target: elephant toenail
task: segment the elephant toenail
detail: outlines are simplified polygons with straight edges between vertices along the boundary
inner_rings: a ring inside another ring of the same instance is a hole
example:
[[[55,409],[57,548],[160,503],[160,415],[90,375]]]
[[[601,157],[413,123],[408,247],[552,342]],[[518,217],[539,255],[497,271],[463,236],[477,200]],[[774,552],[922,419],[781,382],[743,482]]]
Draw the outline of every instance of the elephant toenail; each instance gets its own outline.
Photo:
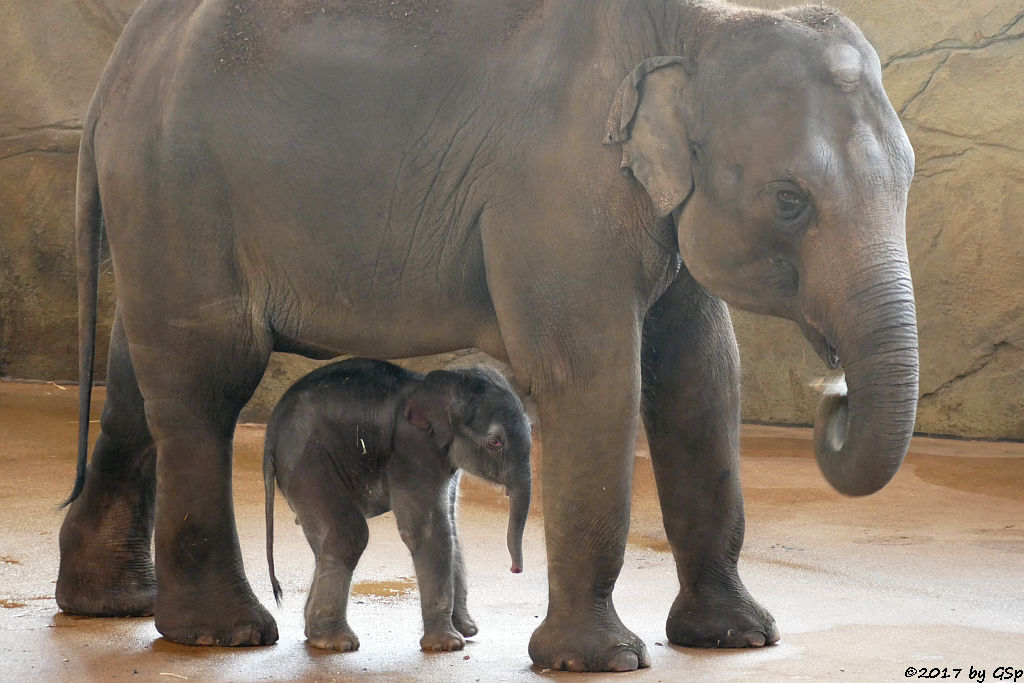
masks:
[[[236,632],[229,643],[231,647],[247,645],[259,645],[261,642],[261,635],[257,630],[249,629]]]
[[[628,651],[621,651],[611,661],[609,665],[609,670],[617,672],[632,671],[638,669],[640,665],[639,657],[634,652]]]
[[[196,644],[204,646],[210,646],[214,645],[214,639],[212,635],[204,635],[196,639]]]
[[[766,637],[764,633],[757,631],[751,631],[744,634],[749,647],[763,647],[766,643]]]

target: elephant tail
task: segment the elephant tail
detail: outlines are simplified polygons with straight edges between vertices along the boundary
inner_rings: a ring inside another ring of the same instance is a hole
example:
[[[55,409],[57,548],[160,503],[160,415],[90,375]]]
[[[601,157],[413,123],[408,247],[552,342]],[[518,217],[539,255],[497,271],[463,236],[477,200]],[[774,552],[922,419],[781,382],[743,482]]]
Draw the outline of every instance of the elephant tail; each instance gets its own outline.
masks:
[[[79,367],[79,421],[76,477],[72,492],[60,507],[65,507],[75,500],[83,490],[86,479],[92,387],[93,383],[98,307],[98,284],[103,221],[93,143],[94,117],[90,117],[83,128],[78,160],[75,227],[77,268]]]
[[[265,442],[263,466],[263,471],[265,494],[266,542],[266,549],[268,566],[275,602],[280,606],[282,602],[283,591],[276,577],[273,553],[274,518],[275,486],[275,473],[273,440],[269,432]]]

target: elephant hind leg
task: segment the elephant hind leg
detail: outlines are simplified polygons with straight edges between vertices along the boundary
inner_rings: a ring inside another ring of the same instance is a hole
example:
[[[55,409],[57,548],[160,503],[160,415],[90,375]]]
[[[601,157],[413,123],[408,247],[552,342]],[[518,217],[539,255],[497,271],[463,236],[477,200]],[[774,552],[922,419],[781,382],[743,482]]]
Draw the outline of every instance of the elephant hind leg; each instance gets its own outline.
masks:
[[[139,616],[152,614],[156,595],[156,583],[150,548],[154,519],[155,471],[156,451],[145,421],[143,402],[129,355],[121,316],[116,312],[109,350],[107,380],[107,396],[101,419],[101,432],[96,441],[81,495],[70,504],[59,535],[60,561],[56,590],[57,604],[65,613],[99,617]]]
[[[305,474],[292,480],[288,494],[315,557],[315,571],[304,610],[306,637],[311,645],[321,649],[341,651],[355,651],[360,647],[359,639],[347,622],[347,609],[353,571],[368,542],[368,527],[364,514],[353,504],[342,497],[343,486],[326,472],[316,472],[314,463],[307,463]]]
[[[214,318],[183,322],[171,312],[157,321],[143,309],[138,326],[125,311],[129,331],[138,329],[141,339],[131,338],[132,359],[145,401],[147,423],[156,445],[156,509],[154,538],[157,591],[154,613],[156,629],[169,640],[184,644],[229,646],[271,644],[278,639],[277,623],[259,602],[246,581],[235,523],[232,490],[232,439],[239,412],[255,390],[270,356],[270,337],[245,323],[245,314],[230,309]],[[190,310],[203,310],[198,303]]]
[[[644,416],[666,533],[676,561],[680,590],[667,618],[667,636],[674,644],[703,647],[750,647],[775,643],[780,637],[773,617],[751,597],[739,577],[737,565],[744,534],[744,510],[739,478],[739,430],[740,414],[738,353],[726,304],[702,291],[684,270],[647,316],[644,333],[643,381],[644,387]]]

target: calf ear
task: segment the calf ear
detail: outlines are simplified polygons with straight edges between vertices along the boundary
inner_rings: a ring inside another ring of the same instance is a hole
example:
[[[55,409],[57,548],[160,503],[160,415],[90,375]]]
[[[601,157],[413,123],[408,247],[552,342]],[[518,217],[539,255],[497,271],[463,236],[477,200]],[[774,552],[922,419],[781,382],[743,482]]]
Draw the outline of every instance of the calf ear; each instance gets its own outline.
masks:
[[[683,110],[683,90],[688,80],[683,57],[655,57],[642,62],[623,81],[613,101],[605,131],[604,144],[622,144],[621,168],[630,170],[648,192],[658,217],[667,216],[687,199],[693,187],[690,146]]]
[[[413,426],[430,433],[433,441],[439,450],[450,445],[452,436],[452,420],[451,415],[453,396],[444,372],[431,372],[420,384],[406,402],[403,415]]]

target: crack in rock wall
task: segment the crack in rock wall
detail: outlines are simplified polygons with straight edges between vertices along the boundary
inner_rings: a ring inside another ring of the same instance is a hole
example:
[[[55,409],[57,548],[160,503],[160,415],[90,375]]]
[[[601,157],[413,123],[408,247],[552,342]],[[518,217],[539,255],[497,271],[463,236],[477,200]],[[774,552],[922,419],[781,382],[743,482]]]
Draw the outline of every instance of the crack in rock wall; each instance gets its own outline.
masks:
[[[836,0],[831,2],[859,24],[880,53],[887,90],[916,149],[917,167],[908,210],[908,241],[917,298],[921,349],[921,394],[917,430],[968,437],[1024,439],[1024,87],[1024,15],[1019,0],[931,0],[927,3],[891,3],[880,0]],[[95,84],[118,35],[139,0],[7,0],[0,5],[0,61],[5,71],[0,83],[0,377],[67,380],[77,376],[77,355],[73,237],[73,204],[77,145],[83,116]],[[807,384],[824,369],[793,324],[734,310],[743,364],[745,420],[804,425],[812,421],[817,397]],[[284,388],[314,365],[311,361],[277,355],[245,418],[262,419]],[[101,285],[99,376],[104,373],[106,336],[113,309],[113,281],[107,261]],[[420,369],[466,361],[479,356],[450,354],[414,364]],[[775,8],[791,3],[765,0],[746,3]]]

